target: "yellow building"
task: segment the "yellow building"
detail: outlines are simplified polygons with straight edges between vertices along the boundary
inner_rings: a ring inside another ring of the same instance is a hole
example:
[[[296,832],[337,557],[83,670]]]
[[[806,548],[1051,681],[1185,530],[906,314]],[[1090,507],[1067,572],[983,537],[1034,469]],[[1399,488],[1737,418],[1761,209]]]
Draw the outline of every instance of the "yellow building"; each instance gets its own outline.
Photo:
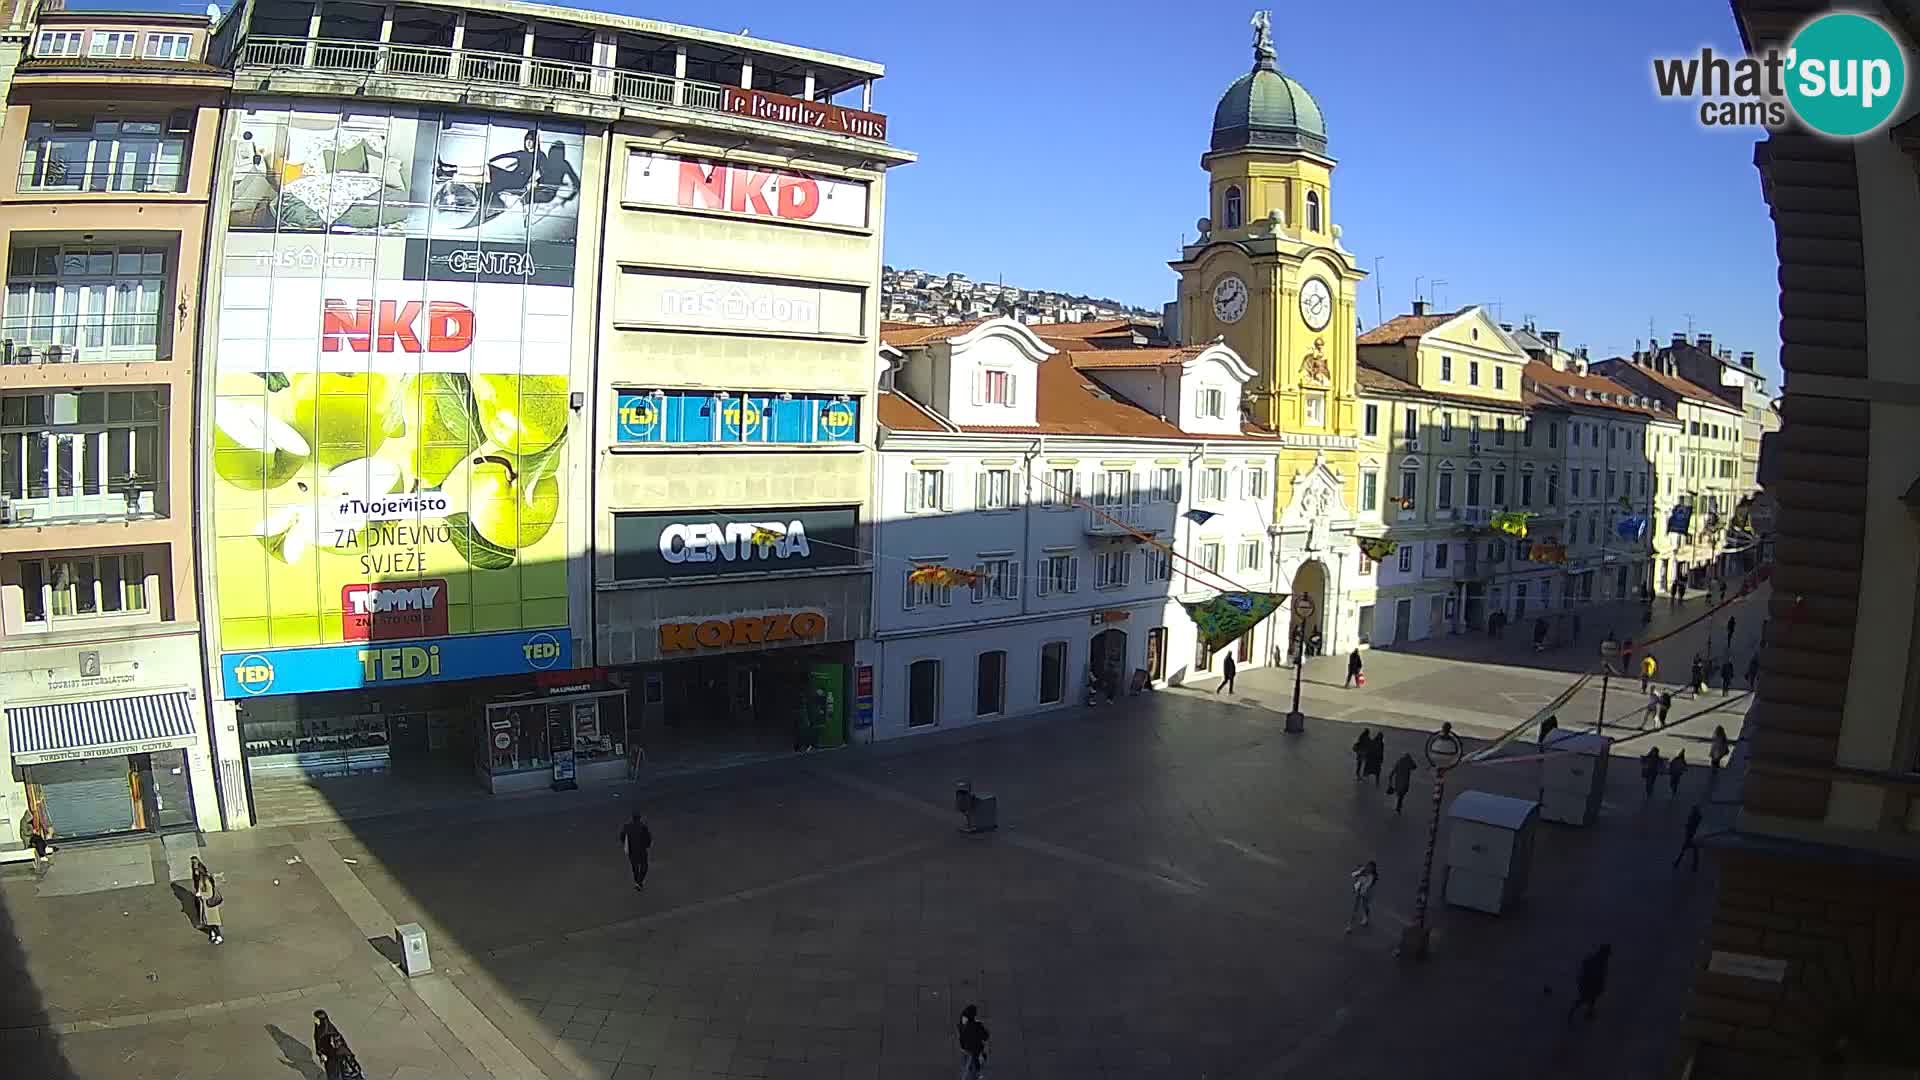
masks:
[[[1274,551],[1280,581],[1311,598],[1309,621],[1330,652],[1346,651],[1361,641],[1370,587],[1355,540],[1359,410],[1355,379],[1355,289],[1365,272],[1343,247],[1331,211],[1331,159],[1321,109],[1302,86],[1279,71],[1265,14],[1255,15],[1253,68],[1229,86],[1216,108],[1209,149],[1200,162],[1209,175],[1209,215],[1201,219],[1199,236],[1171,265],[1179,274],[1179,337],[1188,346],[1223,340],[1256,370],[1245,395],[1247,423],[1280,434],[1281,449]]]

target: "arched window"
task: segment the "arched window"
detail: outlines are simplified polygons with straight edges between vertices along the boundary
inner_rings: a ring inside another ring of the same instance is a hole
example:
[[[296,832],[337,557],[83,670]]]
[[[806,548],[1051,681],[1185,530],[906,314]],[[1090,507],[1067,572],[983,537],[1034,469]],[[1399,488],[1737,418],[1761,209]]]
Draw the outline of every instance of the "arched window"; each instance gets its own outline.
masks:
[[[1225,190],[1222,215],[1224,220],[1224,227],[1229,229],[1241,227],[1243,219],[1242,191],[1238,186],[1230,186]]]
[[[1310,232],[1322,232],[1322,212],[1320,196],[1316,191],[1309,191],[1306,195],[1306,206],[1307,228]]]

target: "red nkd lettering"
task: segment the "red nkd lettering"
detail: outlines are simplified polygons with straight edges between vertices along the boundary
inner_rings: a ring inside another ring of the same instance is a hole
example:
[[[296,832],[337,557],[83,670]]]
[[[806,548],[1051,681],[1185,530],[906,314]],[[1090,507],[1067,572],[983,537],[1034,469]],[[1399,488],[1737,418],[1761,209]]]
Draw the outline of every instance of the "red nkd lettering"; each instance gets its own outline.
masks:
[[[381,301],[360,300],[351,303],[328,298],[323,309],[322,352],[339,352],[344,347],[355,352],[459,352],[471,347],[476,319],[471,308],[452,301],[417,302]],[[415,328],[424,310],[425,342]]]
[[[678,203],[682,208],[724,210],[726,206],[727,167],[722,165],[704,168],[698,162],[682,161],[679,172]]]
[[[819,209],[820,203],[818,184],[810,178],[788,174],[783,176],[778,192],[778,215],[784,218],[796,220],[810,219]]]

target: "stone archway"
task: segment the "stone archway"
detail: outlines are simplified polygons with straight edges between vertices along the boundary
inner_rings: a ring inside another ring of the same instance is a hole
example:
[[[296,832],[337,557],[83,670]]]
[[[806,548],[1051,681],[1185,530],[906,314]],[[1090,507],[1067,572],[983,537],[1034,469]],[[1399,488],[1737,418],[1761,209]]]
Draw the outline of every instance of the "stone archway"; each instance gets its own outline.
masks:
[[[1310,558],[1302,563],[1295,571],[1289,590],[1290,601],[1287,614],[1290,656],[1294,646],[1293,635],[1297,626],[1303,642],[1310,641],[1316,631],[1321,634],[1323,652],[1332,646],[1323,629],[1329,624],[1329,571],[1325,563],[1317,558]],[[1304,620],[1299,619],[1295,606],[1303,595],[1312,603],[1312,614]]]

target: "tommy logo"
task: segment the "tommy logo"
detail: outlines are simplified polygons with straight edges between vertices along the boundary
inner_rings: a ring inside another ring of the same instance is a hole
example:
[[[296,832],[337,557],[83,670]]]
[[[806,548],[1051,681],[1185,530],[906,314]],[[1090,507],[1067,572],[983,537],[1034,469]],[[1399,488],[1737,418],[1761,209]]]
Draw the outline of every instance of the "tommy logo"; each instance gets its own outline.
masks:
[[[387,352],[428,353],[460,352],[472,347],[476,317],[469,307],[453,301],[347,301],[327,298],[323,311],[322,352],[333,353],[345,348],[355,352]]]
[[[393,640],[441,636],[448,634],[448,614],[445,600],[446,582],[440,579],[414,581],[350,584],[343,587],[341,597],[343,639],[348,641]]]

